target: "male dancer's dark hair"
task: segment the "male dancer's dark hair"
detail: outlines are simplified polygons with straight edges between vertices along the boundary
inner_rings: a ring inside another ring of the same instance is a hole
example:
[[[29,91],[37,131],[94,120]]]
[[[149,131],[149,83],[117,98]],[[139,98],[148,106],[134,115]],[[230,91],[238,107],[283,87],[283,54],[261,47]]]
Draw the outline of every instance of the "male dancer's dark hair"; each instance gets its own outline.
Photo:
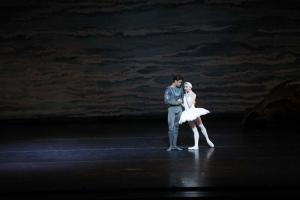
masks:
[[[178,74],[177,74],[173,76],[173,83],[176,79],[178,81],[179,80],[183,80],[183,76],[182,76]]]

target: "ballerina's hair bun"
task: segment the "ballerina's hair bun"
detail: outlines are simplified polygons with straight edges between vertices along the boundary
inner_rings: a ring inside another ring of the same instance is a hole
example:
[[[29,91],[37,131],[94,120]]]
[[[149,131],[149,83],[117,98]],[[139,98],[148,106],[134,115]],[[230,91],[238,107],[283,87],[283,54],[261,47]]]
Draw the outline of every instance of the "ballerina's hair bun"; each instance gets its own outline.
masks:
[[[188,86],[188,87],[192,88],[192,84],[190,82],[186,82],[185,81],[184,86]]]

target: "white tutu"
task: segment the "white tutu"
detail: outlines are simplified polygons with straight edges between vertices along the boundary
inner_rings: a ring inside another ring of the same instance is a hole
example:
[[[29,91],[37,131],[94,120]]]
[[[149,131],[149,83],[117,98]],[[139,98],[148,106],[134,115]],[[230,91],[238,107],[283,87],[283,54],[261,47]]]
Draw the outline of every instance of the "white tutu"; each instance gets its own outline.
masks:
[[[192,107],[183,111],[180,118],[179,123],[180,124],[181,124],[187,121],[192,121],[194,120],[198,117],[202,115],[204,115],[210,113],[210,111],[206,109],[202,108],[195,108],[193,105]]]

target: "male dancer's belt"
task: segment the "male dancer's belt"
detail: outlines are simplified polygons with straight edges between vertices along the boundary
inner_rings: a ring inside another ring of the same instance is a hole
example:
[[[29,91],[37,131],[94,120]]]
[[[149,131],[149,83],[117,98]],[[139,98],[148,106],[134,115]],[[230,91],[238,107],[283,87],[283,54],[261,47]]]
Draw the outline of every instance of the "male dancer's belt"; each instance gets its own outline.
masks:
[[[171,105],[170,103],[169,107],[173,107],[180,106],[182,105]]]

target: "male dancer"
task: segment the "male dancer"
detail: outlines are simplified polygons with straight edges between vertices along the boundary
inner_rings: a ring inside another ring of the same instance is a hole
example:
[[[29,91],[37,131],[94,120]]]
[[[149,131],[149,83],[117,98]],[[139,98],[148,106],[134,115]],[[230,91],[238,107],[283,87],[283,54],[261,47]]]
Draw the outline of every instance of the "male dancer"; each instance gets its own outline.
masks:
[[[180,75],[175,75],[173,78],[173,83],[165,89],[164,102],[169,105],[168,110],[168,128],[169,144],[170,144],[168,149],[166,151],[170,151],[174,149],[177,150],[182,150],[181,148],[177,146],[177,142],[179,125],[179,121],[182,111],[182,105],[184,92],[182,87],[181,86],[183,79],[184,78]]]

